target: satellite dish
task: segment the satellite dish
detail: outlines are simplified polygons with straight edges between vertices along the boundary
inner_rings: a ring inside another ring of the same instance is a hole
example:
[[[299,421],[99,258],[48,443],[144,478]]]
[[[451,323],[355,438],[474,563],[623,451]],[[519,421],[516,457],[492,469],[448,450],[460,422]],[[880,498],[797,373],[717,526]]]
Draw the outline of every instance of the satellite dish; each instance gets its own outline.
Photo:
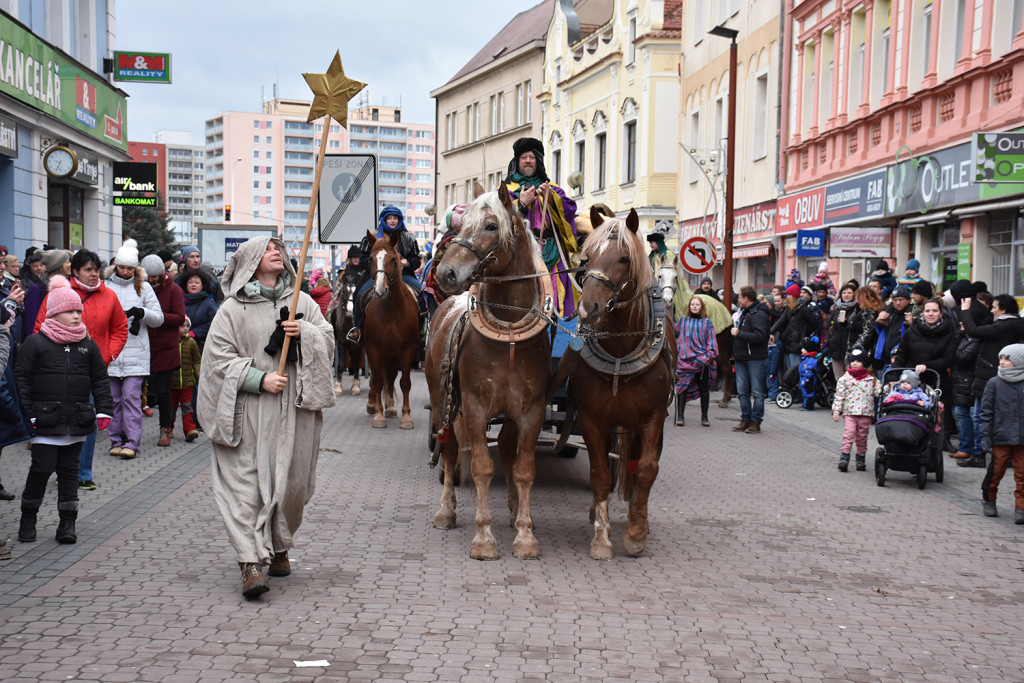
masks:
[[[567,181],[569,186],[575,189],[582,189],[584,182],[584,177],[583,173],[579,171],[575,171],[568,176]]]

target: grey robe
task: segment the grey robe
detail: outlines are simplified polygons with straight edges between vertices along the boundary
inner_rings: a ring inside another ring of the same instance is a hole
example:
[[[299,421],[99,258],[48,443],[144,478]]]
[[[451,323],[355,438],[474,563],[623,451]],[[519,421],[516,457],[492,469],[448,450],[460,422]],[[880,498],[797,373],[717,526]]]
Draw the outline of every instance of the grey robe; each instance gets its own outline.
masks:
[[[278,319],[281,306],[289,306],[295,278],[283,243],[275,239],[285,261],[287,285],[277,302],[244,293],[243,287],[252,279],[270,238],[253,238],[239,247],[225,270],[222,281],[225,298],[210,327],[203,355],[203,379],[199,384],[198,407],[205,431],[213,443],[211,476],[215,498],[239,562],[268,563],[272,554],[293,547],[293,535],[302,521],[304,507],[314,493],[317,460],[323,420],[321,410],[335,404],[331,367],[334,351],[334,331],[321,314],[317,302],[301,292],[296,311],[305,315],[300,322],[300,360],[286,365],[287,386],[280,394],[256,394],[241,390],[250,367],[266,372],[277,370],[280,354],[272,357],[264,351]]]

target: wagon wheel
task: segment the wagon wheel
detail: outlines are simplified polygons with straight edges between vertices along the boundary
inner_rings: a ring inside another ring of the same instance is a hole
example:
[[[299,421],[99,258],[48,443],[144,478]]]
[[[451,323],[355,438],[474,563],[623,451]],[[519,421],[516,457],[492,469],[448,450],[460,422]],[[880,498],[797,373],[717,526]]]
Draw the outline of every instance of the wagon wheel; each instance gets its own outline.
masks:
[[[791,406],[793,402],[793,396],[788,390],[780,390],[776,396],[776,405],[780,408],[785,409]]]
[[[942,483],[944,479],[944,459],[941,450],[937,449],[933,451],[935,463],[934,471],[935,475],[935,479],[937,483]]]
[[[876,450],[875,459],[875,472],[876,482],[879,487],[884,487],[887,469],[885,459],[885,450],[881,447]]]
[[[928,472],[927,462],[920,462],[917,472],[917,482],[918,488],[922,490],[925,488],[927,481],[927,470]]]

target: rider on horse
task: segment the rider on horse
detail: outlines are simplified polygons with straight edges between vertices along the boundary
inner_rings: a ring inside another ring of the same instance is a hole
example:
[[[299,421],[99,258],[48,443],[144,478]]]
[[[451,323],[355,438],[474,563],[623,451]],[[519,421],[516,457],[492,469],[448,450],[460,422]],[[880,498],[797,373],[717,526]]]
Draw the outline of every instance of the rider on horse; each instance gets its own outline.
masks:
[[[397,207],[387,206],[380,213],[376,238],[382,238],[394,232],[399,232],[398,251],[402,259],[402,280],[419,294],[421,285],[415,275],[420,266],[421,261],[418,244],[414,236],[408,232],[405,226],[402,213]],[[369,267],[364,272],[365,279],[359,289],[353,302],[353,326],[346,338],[353,343],[360,343],[364,316],[362,299],[372,286],[372,281],[369,277]],[[372,249],[368,239],[364,238],[359,247],[361,254],[368,255]],[[416,298],[422,318],[424,313],[422,296],[418,294]]]

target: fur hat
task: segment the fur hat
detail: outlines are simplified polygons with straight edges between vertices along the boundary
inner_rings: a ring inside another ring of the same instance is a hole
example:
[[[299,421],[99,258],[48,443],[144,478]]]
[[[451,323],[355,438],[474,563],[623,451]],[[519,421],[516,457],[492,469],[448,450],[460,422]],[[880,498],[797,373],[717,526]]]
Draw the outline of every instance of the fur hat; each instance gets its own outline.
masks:
[[[117,251],[114,261],[114,264],[118,266],[125,266],[134,268],[139,266],[139,255],[137,246],[137,242],[133,239],[127,239]]]
[[[899,379],[899,383],[908,382],[912,387],[916,388],[920,386],[920,378],[918,373],[913,370],[905,370],[901,375]]]
[[[846,365],[849,366],[854,361],[859,361],[866,367],[869,365],[869,357],[866,351],[862,346],[858,344],[853,347],[848,353],[846,357]]]
[[[143,258],[141,264],[142,268],[146,271],[147,277],[152,277],[165,274],[165,269],[164,262],[159,255],[151,254]]]
[[[347,258],[362,258],[364,255],[361,249],[358,245],[354,245],[348,249]]]
[[[43,253],[42,259],[47,274],[55,272],[61,269],[64,263],[70,260],[70,255],[66,250],[58,249],[53,249]]]
[[[931,298],[934,294],[934,290],[931,284],[924,280],[922,280],[915,283],[912,288],[912,293],[917,294],[926,298]]]
[[[660,232],[653,232],[647,235],[647,242],[654,242],[658,244],[664,244],[664,235]]]
[[[799,286],[795,284],[791,284],[790,286],[785,289],[786,294],[795,298],[799,297],[801,290]]]
[[[817,353],[821,350],[820,343],[816,337],[811,337],[809,338],[805,338],[801,343],[801,347],[802,351]]]
[[[513,157],[509,164],[505,181],[507,183],[512,182],[512,178],[514,173],[518,172],[518,165],[519,157],[524,153],[528,151],[532,151],[536,157],[537,165],[537,170],[533,177],[538,178],[543,182],[549,181],[544,164],[544,148],[543,144],[540,140],[529,137],[523,137],[516,140],[513,144]]]
[[[1015,368],[1024,368],[1024,344],[1019,343],[1006,346],[1001,349],[999,353],[1000,358],[1004,356],[1008,358],[1013,364]]]
[[[828,271],[828,266],[827,262],[823,261],[819,266],[818,268],[818,272],[820,273],[824,273]]]
[[[875,267],[875,271],[879,271],[888,272],[890,269],[889,265],[885,259],[880,259],[877,263]]]
[[[905,270],[909,270],[920,271],[920,264],[919,260],[915,259],[911,259],[906,262],[905,266]]]
[[[82,301],[77,292],[73,290],[67,279],[61,275],[54,275],[50,280],[50,289],[47,299],[46,317],[52,317],[63,312],[76,310],[83,311]]]

